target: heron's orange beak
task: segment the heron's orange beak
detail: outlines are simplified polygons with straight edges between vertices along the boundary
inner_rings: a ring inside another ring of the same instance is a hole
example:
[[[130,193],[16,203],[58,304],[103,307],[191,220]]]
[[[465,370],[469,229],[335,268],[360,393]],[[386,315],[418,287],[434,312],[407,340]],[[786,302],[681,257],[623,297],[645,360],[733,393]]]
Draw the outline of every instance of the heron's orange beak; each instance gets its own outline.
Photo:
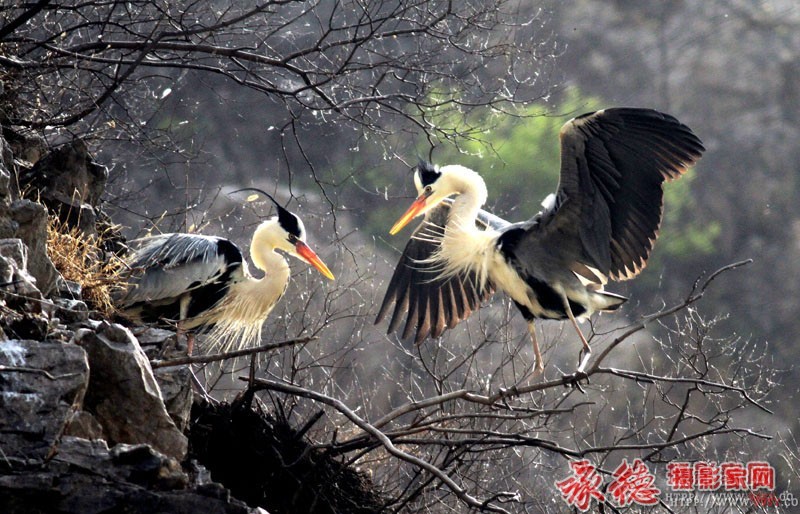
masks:
[[[298,241],[295,246],[297,253],[305,260],[320,272],[322,275],[331,280],[335,279],[334,275],[324,263],[311,248],[307,246],[304,242]]]
[[[423,210],[426,206],[426,201],[429,195],[422,194],[412,204],[406,212],[393,226],[390,231],[390,235],[395,235]]]

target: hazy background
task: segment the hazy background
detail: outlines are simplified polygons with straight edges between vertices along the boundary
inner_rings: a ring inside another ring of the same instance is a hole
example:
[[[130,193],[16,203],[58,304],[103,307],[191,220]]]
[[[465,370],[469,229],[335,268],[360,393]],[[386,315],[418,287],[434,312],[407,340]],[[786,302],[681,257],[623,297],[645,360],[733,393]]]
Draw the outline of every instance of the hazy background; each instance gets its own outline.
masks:
[[[611,106],[651,107],[676,116],[700,137],[708,149],[694,171],[667,187],[664,225],[647,269],[634,281],[607,287],[632,298],[618,314],[599,318],[595,344],[608,344],[610,330],[685,299],[695,281],[728,264],[750,258],[754,263],[719,276],[700,302],[616,349],[611,363],[620,367],[681,370],[684,365],[710,380],[724,380],[760,391],[759,401],[775,414],[746,406],[725,409],[726,399],[706,422],[710,425],[720,419],[774,438],[743,442],[736,434],[696,444],[682,459],[765,459],[779,468],[780,490],[795,490],[797,456],[785,457],[797,448],[799,371],[794,364],[800,320],[800,194],[800,7],[795,0],[569,0],[507,3],[505,7],[525,23],[498,24],[463,43],[467,47],[510,45],[522,51],[508,52],[515,60],[433,52],[425,66],[456,62],[451,72],[468,86],[464,97],[486,105],[466,110],[368,111],[362,123],[347,123],[333,113],[299,107],[297,102],[189,68],[152,71],[145,89],[118,95],[106,114],[136,122],[127,139],[93,139],[98,160],[109,167],[108,211],[129,237],[176,230],[226,235],[245,248],[256,223],[270,213],[269,205],[226,194],[239,187],[257,186],[271,193],[306,222],[310,243],[338,277],[332,284],[296,261],[287,294],[265,325],[265,339],[274,341],[313,333],[320,340],[262,359],[262,374],[322,390],[375,417],[408,400],[458,387],[495,389],[530,370],[532,357],[524,322],[502,295],[444,338],[417,348],[385,334],[386,324],[372,325],[385,285],[411,230],[390,238],[388,230],[415,195],[410,170],[420,157],[442,164],[463,164],[479,171],[488,182],[490,211],[515,222],[532,216],[558,181],[558,130],[565,121],[584,112]],[[562,405],[563,400],[589,406],[555,421],[519,428],[526,433],[544,433],[566,445],[621,444],[629,427],[666,412],[673,390],[601,377],[584,397],[555,391],[537,407]],[[531,450],[503,467],[512,482],[533,484],[545,469],[546,483],[522,500],[529,511],[558,510],[550,477],[566,474],[565,460]],[[547,321],[542,326],[548,380],[574,369],[579,344],[569,326]],[[321,1],[307,19],[274,44],[287,53],[321,24],[334,2]],[[675,434],[666,426],[639,425],[634,434],[643,440]],[[417,50],[423,35],[398,42],[392,51]],[[447,82],[425,91],[425,98],[448,98]],[[702,346],[702,359],[684,352],[682,340]],[[512,105],[486,100],[500,90],[515,100]],[[466,366],[451,364],[477,347],[475,359]],[[234,373],[218,385],[218,392],[236,383]],[[292,403],[301,418],[310,410]],[[608,464],[612,470],[621,455],[616,452]],[[702,399],[691,403],[703,413]],[[343,421],[331,418],[326,428]]]

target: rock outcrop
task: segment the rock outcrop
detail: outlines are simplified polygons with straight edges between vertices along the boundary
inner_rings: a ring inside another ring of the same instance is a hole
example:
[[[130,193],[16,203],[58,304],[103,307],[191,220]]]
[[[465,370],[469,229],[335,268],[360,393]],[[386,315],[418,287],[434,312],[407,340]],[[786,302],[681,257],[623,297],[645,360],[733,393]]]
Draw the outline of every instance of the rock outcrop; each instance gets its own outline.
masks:
[[[108,443],[148,444],[165,455],[181,460],[186,456],[187,439],[177,427],[167,411],[161,392],[147,358],[137,340],[127,328],[101,321],[95,329],[80,329],[75,333],[74,342],[86,351],[92,371],[84,404],[85,410],[92,414],[102,427]]]
[[[197,469],[192,473],[185,472],[177,461],[160,454],[147,445],[117,445],[109,449],[104,440],[93,441],[68,436],[62,438],[54,455],[46,464],[12,459],[0,460],[0,513],[41,514],[67,513],[94,514],[117,512],[149,514],[154,513],[187,514],[208,513],[231,514],[266,513],[261,509],[254,509],[232,498],[224,487],[209,481],[207,472]]]
[[[54,342],[43,342],[27,340],[10,340],[0,343],[0,432],[2,436],[2,449],[6,458],[43,460],[54,454],[56,444],[74,413],[80,409],[86,392],[89,379],[89,367],[86,353],[81,347]]]
[[[29,189],[37,191],[40,201],[63,220],[81,228],[86,233],[96,232],[97,213],[108,176],[108,170],[92,158],[85,143],[79,139],[71,143],[61,146],[46,154],[38,160],[29,168],[18,174],[21,190]]]
[[[86,234],[98,234],[96,223],[104,218],[99,204],[107,176],[105,168],[95,163],[81,141],[44,153],[38,148],[27,153],[21,136],[13,147],[25,156],[15,160],[9,144],[0,137],[0,456],[0,513],[91,513],[110,512],[231,513],[266,512],[231,498],[226,488],[211,481],[209,472],[186,460],[188,439],[183,433],[189,422],[192,399],[189,370],[185,367],[161,368],[155,375],[137,337],[130,330],[91,311],[81,299],[81,287],[62,278],[47,255],[48,215],[54,215]],[[149,328],[142,333],[144,346],[153,356],[176,350],[175,333]],[[11,184],[20,185],[21,191],[11,190]]]

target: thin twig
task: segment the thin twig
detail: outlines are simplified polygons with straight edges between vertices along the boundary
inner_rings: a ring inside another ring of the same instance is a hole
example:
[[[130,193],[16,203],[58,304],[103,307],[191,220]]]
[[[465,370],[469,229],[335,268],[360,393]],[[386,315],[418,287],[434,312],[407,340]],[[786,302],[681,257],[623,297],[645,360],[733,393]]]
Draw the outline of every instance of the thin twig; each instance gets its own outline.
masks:
[[[735,434],[743,433],[758,438],[766,440],[773,440],[772,436],[760,433],[748,428],[727,428],[722,426],[718,427],[713,427],[707,430],[687,435],[670,441],[635,444],[591,447],[578,452],[579,456],[582,457],[592,453],[607,453],[617,451],[643,450],[656,449],[664,449],[681,445],[694,440],[714,435]]]
[[[696,280],[689,295],[681,302],[669,308],[652,315],[643,317],[640,322],[634,325],[618,337],[613,340],[598,356],[588,368],[586,373],[590,375],[597,370],[604,359],[614,348],[634,334],[644,329],[651,323],[678,312],[695,303],[701,299],[704,295],[706,290],[713,280],[723,273],[748,264],[753,263],[752,259],[748,259],[724,266],[713,273],[700,285],[700,277]]]
[[[487,501],[480,501],[468,493],[443,471],[429,462],[401,450],[394,445],[390,438],[373,425],[360,417],[351,409],[338,399],[294,385],[267,379],[257,378],[254,383],[258,388],[281,392],[310,399],[333,407],[357,426],[372,436],[391,454],[400,459],[425,470],[435,476],[451,490],[459,499],[472,508],[494,512],[509,514],[507,510],[492,504]]]
[[[47,371],[42,369],[26,367],[16,366],[12,366],[0,365],[0,372],[10,372],[27,373],[40,374],[51,380],[56,380],[63,377],[57,377],[53,375]]]
[[[151,361],[151,368],[158,368],[200,363],[206,363],[247,356],[295,345],[307,343],[319,339],[315,336],[309,336],[260,346],[246,349],[201,356],[184,357],[166,360],[157,360]]]
[[[755,400],[752,399],[744,388],[722,383],[699,378],[672,377],[668,377],[628,370],[622,370],[614,368],[604,368],[598,367],[594,370],[598,373],[604,373],[639,381],[654,382],[686,383],[718,388],[724,390],[734,391],[738,393],[750,404],[769,414],[774,414],[774,412],[765,407]]]

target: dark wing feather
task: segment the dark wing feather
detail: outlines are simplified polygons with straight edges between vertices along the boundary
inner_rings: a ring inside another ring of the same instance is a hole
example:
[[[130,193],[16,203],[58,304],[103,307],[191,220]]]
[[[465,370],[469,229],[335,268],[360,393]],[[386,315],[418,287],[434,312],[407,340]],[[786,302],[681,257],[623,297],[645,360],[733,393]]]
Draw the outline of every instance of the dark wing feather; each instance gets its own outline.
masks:
[[[624,280],[636,276],[645,266],[658,233],[663,211],[663,182],[680,176],[699,159],[705,148],[692,131],[673,117],[653,110],[632,108],[614,108],[583,115],[565,124],[561,131],[561,175],[555,203],[549,210],[540,214],[525,237],[538,237],[542,246],[579,248],[578,255],[570,255],[578,262],[592,266],[615,280]]]
[[[232,282],[242,279],[242,254],[238,247],[229,241],[221,238],[191,234],[173,233],[164,234],[135,241],[137,247],[126,259],[129,272],[124,278],[127,287],[115,299],[115,304],[122,309],[143,302],[156,302],[178,297],[187,292],[206,286],[224,276]]]
[[[445,201],[426,215],[424,220],[414,231],[403,252],[392,277],[375,321],[379,323],[391,312],[388,333],[396,332],[405,319],[402,336],[405,340],[413,335],[417,345],[429,336],[438,338],[446,329],[455,327],[458,323],[466,318],[494,293],[494,287],[489,282],[481,289],[473,273],[464,273],[445,279],[439,278],[435,266],[427,262],[439,246],[437,235],[442,235],[449,211],[451,202]],[[476,223],[480,228],[500,228],[509,224],[505,221],[482,210]]]

